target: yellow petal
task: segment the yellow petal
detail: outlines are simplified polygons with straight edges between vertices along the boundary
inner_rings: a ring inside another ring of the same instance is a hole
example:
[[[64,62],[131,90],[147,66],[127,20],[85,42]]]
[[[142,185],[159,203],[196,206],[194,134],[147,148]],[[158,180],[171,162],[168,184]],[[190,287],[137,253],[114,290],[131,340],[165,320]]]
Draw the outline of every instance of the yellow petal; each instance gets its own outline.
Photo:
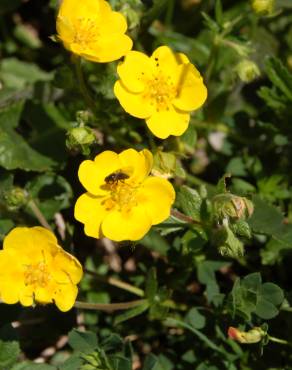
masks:
[[[34,298],[37,303],[45,304],[54,302],[53,301],[53,299],[56,289],[57,289],[57,285],[54,281],[50,281],[47,285],[43,287],[39,286],[34,289]]]
[[[73,306],[75,302],[78,292],[76,285],[70,284],[62,284],[64,285],[59,285],[56,293],[54,296],[54,300],[57,307],[63,312],[69,311]]]
[[[83,274],[82,267],[78,260],[70,254],[60,249],[59,253],[55,257],[51,265],[51,274],[57,283],[71,283],[75,284],[79,283]]]
[[[207,89],[200,74],[193,64],[184,64],[179,67],[178,96],[174,99],[173,103],[176,108],[186,111],[191,111],[197,109],[202,106],[205,101],[207,97]]]
[[[176,54],[167,46],[161,46],[154,51],[151,57],[151,59],[155,64],[157,70],[161,71],[164,75],[168,75],[170,78],[174,78],[177,74],[177,70],[179,65],[181,61],[177,54]]]
[[[182,135],[186,130],[188,126],[190,118],[189,113],[184,112],[174,108],[170,108],[169,111],[165,111],[155,112],[150,118],[146,119],[146,123],[151,132],[156,136],[162,139],[164,139],[171,135],[178,136]]]
[[[127,28],[127,23],[126,19],[123,14],[122,14],[118,12],[110,11],[107,16],[103,16],[100,20],[99,25],[100,31],[102,32],[102,36],[104,34],[112,34],[119,33],[121,34],[126,32]]]
[[[7,304],[14,304],[18,302],[21,289],[22,289],[23,285],[20,281],[13,281],[0,282],[0,296],[2,301]]]
[[[31,262],[36,261],[43,259],[43,250],[46,250],[46,255],[52,254],[56,248],[57,250],[57,240],[55,236],[52,232],[45,228],[41,227],[34,227],[30,228],[24,227],[16,227],[8,234],[4,240],[3,249],[13,249],[19,252],[20,259],[27,259],[31,261]]]
[[[87,193],[80,196],[77,200],[75,206],[74,215],[75,219],[81,222],[85,225],[84,231],[86,235],[97,238],[101,238],[100,231],[100,225],[107,212],[100,202],[105,199],[103,198],[91,196],[89,193]]]
[[[100,154],[96,156],[94,161],[88,160],[83,161],[80,166],[78,172],[78,176],[80,181],[87,191],[94,195],[104,195],[107,191],[101,188],[105,183],[105,178],[110,174],[118,170],[121,166],[118,155],[111,151],[105,151]]]
[[[80,55],[86,59],[94,62],[105,63],[113,61],[119,59],[130,51],[133,45],[131,38],[124,34],[110,34],[106,35],[102,35],[96,43],[90,43],[90,47],[84,50]]]
[[[24,286],[20,292],[19,295],[19,301],[21,304],[22,305],[26,307],[31,306],[33,305],[34,301],[34,295],[33,288],[30,284],[30,286]]]
[[[130,211],[126,212],[113,211],[107,215],[102,223],[102,229],[104,236],[114,241],[131,240],[135,241],[140,239],[144,237],[149,230],[151,226],[151,220],[142,207],[136,206],[131,209]]]
[[[123,85],[131,92],[138,93],[143,91],[145,87],[145,81],[151,78],[154,71],[155,65],[153,61],[145,54],[141,52],[135,51],[130,51],[126,56],[123,62],[118,63],[117,72],[122,81]]]
[[[140,118],[148,118],[153,114],[155,110],[155,106],[151,104],[150,99],[144,99],[142,94],[130,92],[123,84],[120,80],[115,83],[114,88],[114,92],[121,105],[125,111],[135,117]]]
[[[153,162],[153,157],[150,151],[146,150],[139,152],[133,149],[127,149],[120,153],[119,156],[120,161],[125,168],[129,167],[132,171],[129,181],[140,182],[144,180],[148,175],[152,168]]]
[[[110,5],[104,0],[84,0],[81,2],[77,0],[63,0],[59,9],[58,15],[65,16],[69,19],[76,20],[85,18],[86,19],[90,19],[97,18],[106,17],[111,11]],[[75,10],[78,9],[78,11]]]
[[[176,58],[179,64],[190,63],[189,59],[185,54],[181,53],[176,53],[175,56],[176,54]]]
[[[115,83],[114,88],[114,92],[121,105],[126,112],[135,117],[140,118],[145,118],[150,117],[153,113],[155,108],[153,104],[152,106],[149,99],[144,99],[142,94],[138,93],[133,93],[125,87],[125,86],[120,80]]]
[[[74,28],[72,24],[69,19],[60,15],[57,17],[56,24],[57,34],[64,44],[65,48],[69,50],[71,49],[70,44],[73,41],[75,33]]]
[[[146,211],[150,217],[153,225],[160,223],[168,218],[170,214],[171,207],[175,199],[175,192],[170,182],[162,178],[154,177],[148,177],[140,188],[139,190],[138,201],[141,206],[145,207]]]

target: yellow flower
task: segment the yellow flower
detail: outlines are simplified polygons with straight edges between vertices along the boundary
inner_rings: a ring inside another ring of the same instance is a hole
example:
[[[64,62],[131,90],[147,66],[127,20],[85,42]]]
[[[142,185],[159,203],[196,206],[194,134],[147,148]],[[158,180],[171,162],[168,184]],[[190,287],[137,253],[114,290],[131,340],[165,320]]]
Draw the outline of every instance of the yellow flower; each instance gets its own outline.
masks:
[[[127,23],[125,18],[122,14],[113,11],[108,3],[104,0],[63,0],[57,18],[57,30],[58,36],[62,41],[65,47],[71,52],[94,62],[108,62],[116,60],[120,58],[128,52],[132,47],[132,41],[125,33],[127,29]]]
[[[75,218],[86,225],[84,229],[86,235],[97,238],[104,236],[115,241],[130,240],[139,240],[148,232],[151,226],[160,223],[169,217],[171,206],[175,198],[175,193],[171,184],[165,179],[149,176],[153,163],[152,153],[147,150],[137,151],[133,149],[128,149],[118,154],[111,151],[105,151],[95,157],[95,161],[87,160],[83,161],[78,169],[79,180],[88,192],[80,196],[75,205]]]
[[[3,248],[0,252],[0,297],[3,302],[9,304],[14,304],[19,302],[24,306],[32,306],[35,302],[43,304],[52,303],[54,302],[61,311],[67,311],[73,307],[78,291],[76,284],[81,280],[82,274],[82,268],[78,260],[74,257],[66,252],[58,245],[57,240],[53,233],[42,227],[17,227],[10,232],[4,240]]]
[[[166,138],[170,135],[180,136],[185,132],[188,126],[190,118],[190,112],[199,108],[205,102],[207,95],[207,91],[202,78],[199,72],[194,65],[190,63],[187,57],[181,53],[173,53],[171,49],[166,46],[162,46],[155,50],[151,57],[136,51],[131,51],[126,55],[125,60],[118,65],[117,71],[120,78],[115,84],[114,89],[115,94],[123,108],[130,114],[138,118],[145,119],[148,127],[154,135],[162,139]]]

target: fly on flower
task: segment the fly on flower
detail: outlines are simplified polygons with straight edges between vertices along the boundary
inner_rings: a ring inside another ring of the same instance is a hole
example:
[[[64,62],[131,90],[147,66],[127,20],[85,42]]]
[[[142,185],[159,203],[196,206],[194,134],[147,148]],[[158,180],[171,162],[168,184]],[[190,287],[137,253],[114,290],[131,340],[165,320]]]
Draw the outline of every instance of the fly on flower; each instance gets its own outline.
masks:
[[[145,119],[148,127],[154,135],[162,139],[166,138],[170,135],[181,136],[186,130],[189,123],[191,111],[195,110],[201,107],[207,98],[207,89],[199,72],[183,53],[174,53],[168,46],[162,46],[155,50],[151,57],[136,51],[130,51],[126,56],[124,61],[119,64],[117,71],[120,78],[116,83],[114,87],[115,94],[125,111],[138,118]]]
[[[62,311],[67,311],[71,309],[75,301],[78,292],[77,285],[81,279],[83,273],[82,268],[78,260],[73,256],[66,252],[59,246],[56,238],[53,233],[42,227],[17,227],[10,232],[4,240],[3,248],[0,252],[0,297],[3,302],[9,304],[14,304],[19,302],[24,306],[31,306],[37,303],[43,304],[54,303]]]
[[[103,0],[63,0],[60,7],[57,18],[57,31],[58,37],[63,43],[66,49],[77,55],[94,62],[110,62],[119,59],[127,53],[132,47],[132,41],[125,33],[127,29],[127,23],[125,18],[121,13],[113,11],[107,1]]]
[[[147,233],[152,226],[160,223],[169,217],[171,207],[175,198],[175,193],[173,187],[167,180],[153,176],[149,176],[153,165],[152,153],[145,149],[139,152],[133,149],[128,149],[118,154],[111,151],[105,151],[95,157],[95,161],[87,160],[81,163],[78,174],[80,180],[87,192],[79,197],[75,206],[75,218],[85,225],[84,230],[86,235],[97,238],[106,237],[115,241],[130,240],[139,240]]]

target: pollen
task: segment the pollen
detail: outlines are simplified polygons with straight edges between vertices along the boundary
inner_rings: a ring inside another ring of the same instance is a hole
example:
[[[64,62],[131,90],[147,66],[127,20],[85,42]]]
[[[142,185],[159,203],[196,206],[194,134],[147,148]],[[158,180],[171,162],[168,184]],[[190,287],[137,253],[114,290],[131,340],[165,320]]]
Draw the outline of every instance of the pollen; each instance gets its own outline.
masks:
[[[155,106],[158,111],[163,110],[169,110],[172,102],[175,98],[177,94],[177,89],[169,76],[166,76],[161,73],[159,73],[151,79],[146,82],[146,87],[143,95],[144,99],[151,100],[151,105],[155,105]]]
[[[89,44],[92,43],[97,42],[99,37],[99,30],[97,26],[97,24],[95,20],[91,18],[78,18],[75,23],[74,26],[75,31],[74,36],[74,40],[73,42],[80,45],[84,47]]]
[[[51,278],[50,274],[49,273],[47,265],[43,262],[38,262],[40,263],[28,265],[26,270],[24,274],[25,279],[24,280],[25,285],[32,285],[34,288],[39,287],[43,287],[43,288],[47,286]]]
[[[109,185],[110,191],[110,196],[106,199],[105,199],[103,203],[105,207],[108,211],[115,209],[122,212],[128,212],[133,206],[137,205],[136,194],[137,190],[139,186],[135,186],[134,184],[130,184],[120,181]]]

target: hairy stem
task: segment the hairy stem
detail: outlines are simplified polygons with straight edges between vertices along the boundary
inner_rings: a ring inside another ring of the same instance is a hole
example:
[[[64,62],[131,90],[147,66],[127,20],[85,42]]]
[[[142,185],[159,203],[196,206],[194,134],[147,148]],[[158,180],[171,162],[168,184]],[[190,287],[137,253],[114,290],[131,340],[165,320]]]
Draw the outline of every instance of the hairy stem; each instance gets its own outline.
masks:
[[[141,300],[136,300],[127,302],[117,303],[104,304],[98,303],[90,303],[78,301],[75,302],[74,307],[82,309],[91,310],[99,310],[109,312],[121,310],[127,310],[127,309],[139,306],[147,302],[147,300],[143,299],[139,299]]]
[[[144,297],[144,292],[143,290],[123,281],[120,280],[112,277],[104,277],[97,274],[93,271],[86,269],[84,271],[95,278],[100,281],[119,288],[125,290],[134,294],[141,297]]]
[[[75,58],[73,59],[76,73],[76,75],[80,91],[89,109],[94,113],[96,109],[96,105],[90,93],[86,84],[81,64],[81,58],[77,57],[73,57]]]
[[[41,211],[32,198],[28,203],[28,206],[31,210],[41,225],[46,228],[52,231],[52,229],[50,225],[49,224]]]

